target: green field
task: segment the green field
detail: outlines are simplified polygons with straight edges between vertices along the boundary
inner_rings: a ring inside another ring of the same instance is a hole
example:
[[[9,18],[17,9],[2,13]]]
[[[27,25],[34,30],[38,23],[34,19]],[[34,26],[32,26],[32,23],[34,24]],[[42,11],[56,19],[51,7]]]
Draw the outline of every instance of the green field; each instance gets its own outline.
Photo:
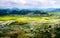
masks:
[[[54,15],[50,16],[29,16],[15,15],[10,15],[0,16],[0,38],[60,38],[59,34],[60,36],[60,16],[59,15],[60,13],[49,13]]]

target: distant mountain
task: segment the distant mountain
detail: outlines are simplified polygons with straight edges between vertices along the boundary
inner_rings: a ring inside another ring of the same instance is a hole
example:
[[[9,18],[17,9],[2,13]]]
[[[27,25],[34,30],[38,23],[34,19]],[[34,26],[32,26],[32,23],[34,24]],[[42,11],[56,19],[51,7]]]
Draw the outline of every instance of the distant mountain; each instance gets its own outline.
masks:
[[[41,10],[49,12],[60,12],[60,8],[31,8],[27,10]]]
[[[49,12],[60,12],[60,8],[20,8],[22,9],[18,8],[0,8],[0,10],[4,10],[2,9],[10,11],[17,10],[19,11],[20,10],[24,9],[32,11],[37,10],[41,10]]]
[[[52,10],[52,12],[60,12],[60,9],[54,9],[56,10]]]

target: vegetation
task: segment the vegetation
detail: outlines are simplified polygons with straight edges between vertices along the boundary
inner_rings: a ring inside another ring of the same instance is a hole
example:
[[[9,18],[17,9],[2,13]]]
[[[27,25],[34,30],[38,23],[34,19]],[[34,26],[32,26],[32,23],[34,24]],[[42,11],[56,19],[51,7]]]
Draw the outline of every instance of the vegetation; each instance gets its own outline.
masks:
[[[60,36],[60,14],[59,12],[55,13],[57,12],[50,12],[39,10],[24,10],[26,9],[20,10],[15,10],[15,9],[12,11],[4,9],[1,9],[0,12],[0,38],[60,38],[59,34]]]

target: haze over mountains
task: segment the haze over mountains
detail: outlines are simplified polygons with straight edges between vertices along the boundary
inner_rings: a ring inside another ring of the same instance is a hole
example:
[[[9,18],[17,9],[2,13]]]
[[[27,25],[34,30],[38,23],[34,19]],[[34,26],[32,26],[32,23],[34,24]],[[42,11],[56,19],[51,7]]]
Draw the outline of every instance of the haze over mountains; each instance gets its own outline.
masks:
[[[60,12],[60,8],[0,8],[0,10],[6,10],[11,11],[16,10],[20,11],[18,10],[24,10],[22,9],[27,10],[33,11],[36,10],[41,10],[51,12]]]

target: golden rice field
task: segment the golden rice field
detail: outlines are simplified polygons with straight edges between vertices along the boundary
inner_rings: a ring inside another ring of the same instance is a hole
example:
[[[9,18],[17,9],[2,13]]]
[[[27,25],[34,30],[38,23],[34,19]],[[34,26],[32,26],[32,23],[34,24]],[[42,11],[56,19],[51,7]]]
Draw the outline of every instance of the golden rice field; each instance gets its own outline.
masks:
[[[48,16],[42,17],[35,17],[21,16],[0,16],[0,38],[60,38],[59,34],[60,36],[60,19],[59,18],[47,17]]]

